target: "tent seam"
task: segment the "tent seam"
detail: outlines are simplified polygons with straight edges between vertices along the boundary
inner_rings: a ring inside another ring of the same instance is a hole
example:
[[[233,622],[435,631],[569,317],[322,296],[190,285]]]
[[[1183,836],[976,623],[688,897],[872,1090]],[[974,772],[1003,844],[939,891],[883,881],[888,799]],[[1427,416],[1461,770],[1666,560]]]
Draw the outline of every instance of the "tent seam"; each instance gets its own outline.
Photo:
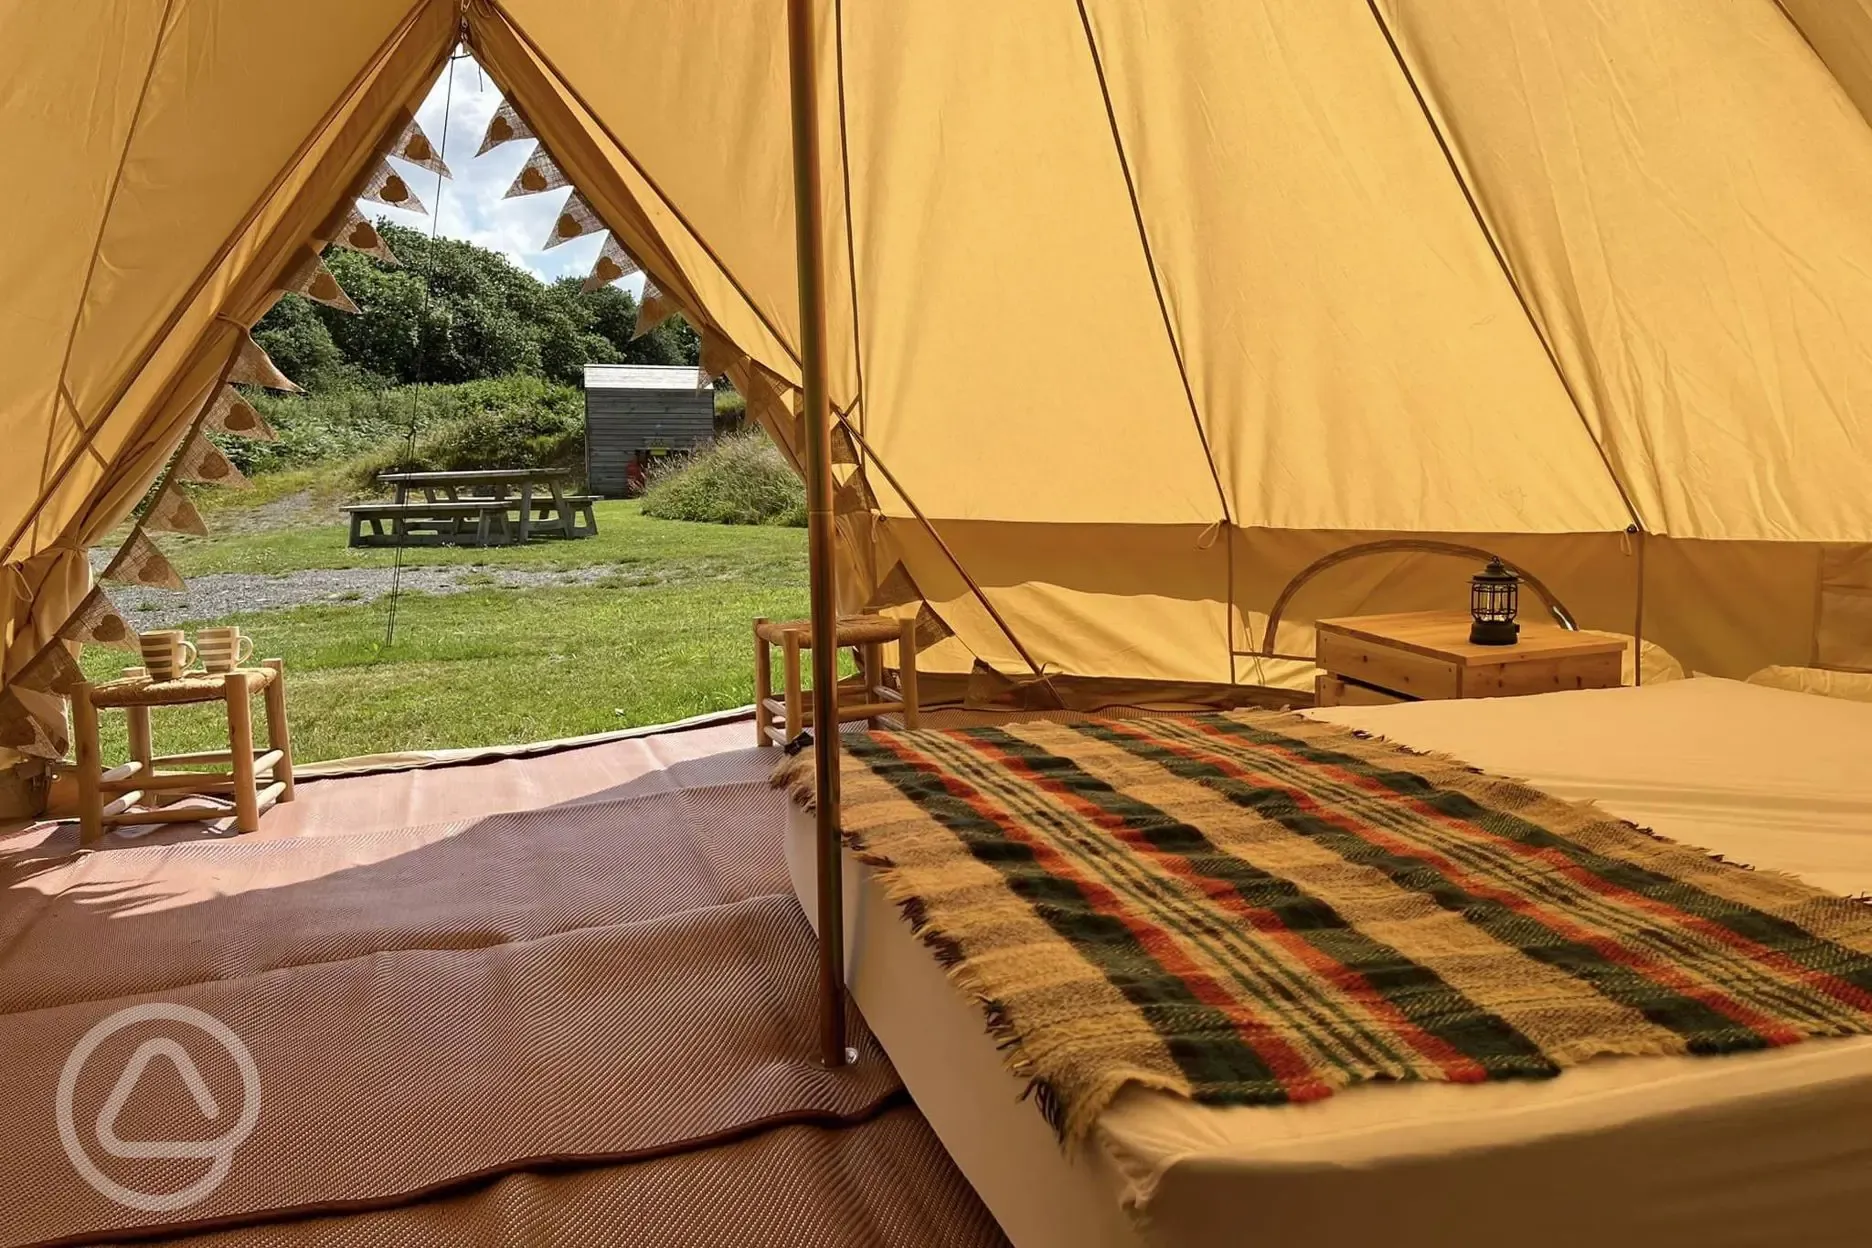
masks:
[[[1139,197],[1129,164],[1101,58],[1084,0],[1075,0],[1098,83],[1118,162],[1125,182],[1143,257],[1196,432],[1217,491],[1225,525],[1232,523],[1227,495],[1207,439],[1206,431],[1160,280],[1142,211]]]
[[[375,70],[407,35],[433,0],[417,0],[398,27],[390,33],[343,93],[297,147],[213,257],[205,264],[185,294],[174,304],[160,331],[150,337],[135,365],[120,377],[111,400],[102,407],[106,411],[113,410],[169,334],[218,266],[223,263],[238,238],[244,234],[290,172],[302,161],[307,151],[349,101],[373,79]],[[51,495],[44,484],[30,514],[20,522],[0,552],[0,562],[10,558],[22,536],[31,528],[35,516]],[[101,420],[67,456],[54,478],[62,478],[81,454],[90,448]],[[173,387],[173,383],[162,392],[165,399]]]
[[[89,426],[77,404],[70,398],[67,379],[76,339],[101,255],[102,242],[107,232],[131,151],[137,135],[150,88],[167,38],[175,0],[165,0],[152,49],[111,183],[102,208],[84,279],[81,285],[52,397],[55,417],[62,397],[69,404],[71,417],[82,438],[89,432]],[[52,442],[58,423],[55,418],[48,427],[46,443],[42,457],[42,487],[52,452]]]
[[[838,103],[840,154],[848,265],[847,274],[852,316],[852,337],[857,393],[848,409],[855,408],[860,412],[859,428],[863,428],[868,422],[862,351],[862,340],[856,274],[855,242],[845,82],[845,63],[843,33],[843,0],[834,0],[835,78]]]
[[[1366,0],[1367,6],[1419,108],[1460,191],[1503,276],[1512,291],[1591,444],[1597,452],[1631,520],[1632,533],[1646,530],[1624,482],[1614,467],[1610,455],[1595,432],[1578,395],[1565,372],[1526,295],[1458,163],[1448,141],[1388,24],[1378,9],[1377,0]]]
[[[1787,22],[1810,52],[1825,74],[1835,82],[1854,109],[1871,128],[1872,118],[1861,109],[1844,82],[1830,65],[1804,29],[1787,8],[1784,0],[1768,0]]]
[[[501,0],[487,0],[488,6],[553,75],[604,135],[610,140],[666,208],[714,264],[796,366],[804,368],[799,353],[775,325],[767,312],[672,199],[570,80],[507,11]]]
[[[1235,609],[1232,529],[1233,522],[1226,489],[1221,479],[1169,309],[1144,220],[1139,194],[1132,174],[1093,27],[1084,0],[1075,0],[1111,133],[1115,153],[1125,183],[1143,257],[1196,433],[1218,495],[1225,546],[1225,589],[1230,617],[1224,624],[1231,685],[1237,683],[1233,613]]]

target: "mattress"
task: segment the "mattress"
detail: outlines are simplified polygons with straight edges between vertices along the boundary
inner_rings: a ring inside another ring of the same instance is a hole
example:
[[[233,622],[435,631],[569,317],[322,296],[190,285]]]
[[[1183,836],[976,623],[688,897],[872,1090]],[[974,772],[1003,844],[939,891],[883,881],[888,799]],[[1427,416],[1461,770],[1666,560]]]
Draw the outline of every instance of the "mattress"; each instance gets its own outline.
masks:
[[[1066,1156],[996,1052],[978,1014],[896,915],[867,868],[846,856],[848,973],[855,999],[944,1144],[1019,1248],[1079,1245],[1360,1244],[1416,1245],[1515,1244],[1794,1245],[1861,1244],[1872,1190],[1872,1039],[1812,1041],[1776,1051],[1716,1058],[1603,1058],[1541,1083],[1366,1085],[1306,1106],[1213,1108],[1138,1089],[1119,1095],[1077,1155]],[[1501,699],[1317,710],[1307,714],[1525,780],[1558,797],[1595,801],[1610,813],[1756,868],[1788,871],[1835,893],[1872,893],[1872,706],[1705,678],[1656,686]],[[808,914],[812,915],[812,818],[796,811],[789,826],[789,864]]]

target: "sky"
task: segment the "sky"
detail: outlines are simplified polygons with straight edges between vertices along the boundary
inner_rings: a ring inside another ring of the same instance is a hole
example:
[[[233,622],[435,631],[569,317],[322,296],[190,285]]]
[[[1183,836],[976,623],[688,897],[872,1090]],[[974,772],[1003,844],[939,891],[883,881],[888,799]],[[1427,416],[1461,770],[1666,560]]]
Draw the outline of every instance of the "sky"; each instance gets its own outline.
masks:
[[[440,181],[432,171],[398,163],[399,170],[434,217],[363,201],[359,206],[368,218],[384,217],[411,228],[466,240],[497,252],[546,281],[569,275],[582,278],[589,273],[603,243],[601,233],[578,238],[547,251],[542,247],[569,189],[509,199],[501,198],[537,144],[532,140],[511,140],[476,158],[488,122],[503,98],[493,80],[469,56],[453,61],[453,83],[446,68],[417,112],[418,121],[454,176]],[[635,274],[620,284],[639,294],[643,276]]]

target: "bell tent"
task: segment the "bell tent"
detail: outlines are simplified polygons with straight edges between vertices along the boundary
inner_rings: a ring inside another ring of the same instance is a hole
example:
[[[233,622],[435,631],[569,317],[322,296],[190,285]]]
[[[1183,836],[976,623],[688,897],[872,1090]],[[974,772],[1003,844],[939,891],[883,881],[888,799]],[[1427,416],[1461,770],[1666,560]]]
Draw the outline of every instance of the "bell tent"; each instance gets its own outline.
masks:
[[[840,605],[922,616],[923,665],[959,693],[1083,704],[1158,696],[1218,700],[1307,685],[1312,619],[1358,611],[1455,605],[1482,551],[1506,557],[1578,624],[1644,638],[1647,672],[1872,667],[1872,4],[1865,0],[1634,0],[1616,5],[1480,0],[1235,0],[822,3],[816,101]],[[788,455],[800,459],[802,362],[785,6],[777,0],[334,0],[311,7],[226,0],[60,5],[0,3],[1,154],[13,176],[0,255],[0,521],[7,747],[61,750],[58,699],[24,672],[98,623],[85,552],[128,516],[193,429],[226,416],[229,382],[278,383],[247,333],[284,290],[317,279],[316,248],[370,243],[355,198],[379,197],[413,109],[455,47],[467,46],[506,94],[502,137],[534,138],[569,192],[566,230],[605,230],[704,337],[704,371],[728,375]]]

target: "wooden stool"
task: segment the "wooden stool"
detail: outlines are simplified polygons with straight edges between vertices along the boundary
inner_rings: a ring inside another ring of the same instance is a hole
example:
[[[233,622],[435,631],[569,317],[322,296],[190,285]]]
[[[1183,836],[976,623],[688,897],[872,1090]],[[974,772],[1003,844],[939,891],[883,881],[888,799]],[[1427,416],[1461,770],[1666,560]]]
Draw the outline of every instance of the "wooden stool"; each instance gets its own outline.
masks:
[[[214,794],[232,794],[236,827],[243,832],[257,831],[261,814],[277,802],[293,801],[294,787],[282,661],[268,658],[257,668],[242,668],[223,674],[193,672],[162,682],[138,674],[96,685],[80,684],[72,691],[72,714],[80,799],[80,844],[89,844],[108,826],[206,821],[227,817],[225,807],[186,801]],[[154,757],[150,708],[218,702],[226,703],[229,750]],[[118,707],[126,711],[131,762],[103,773],[98,732],[98,710]],[[256,690],[264,693],[269,749],[256,755],[252,735],[251,698]],[[162,771],[158,768],[221,763],[231,766],[227,772]],[[181,804],[134,810],[137,804],[180,799]],[[263,789],[256,786],[262,775],[268,782]]]
[[[856,686],[839,686],[838,723],[867,720],[879,728],[883,714],[899,713],[906,728],[918,728],[920,720],[917,689],[915,619],[897,620],[880,616],[841,617],[835,629],[839,648],[852,647],[859,655],[860,679]],[[810,621],[775,623],[763,618],[754,621],[755,643],[757,745],[785,745],[813,724],[813,713],[803,687],[801,653],[812,648]],[[898,689],[884,685],[883,645],[894,641],[899,644]],[[770,647],[777,645],[783,650],[783,698],[774,698]]]

